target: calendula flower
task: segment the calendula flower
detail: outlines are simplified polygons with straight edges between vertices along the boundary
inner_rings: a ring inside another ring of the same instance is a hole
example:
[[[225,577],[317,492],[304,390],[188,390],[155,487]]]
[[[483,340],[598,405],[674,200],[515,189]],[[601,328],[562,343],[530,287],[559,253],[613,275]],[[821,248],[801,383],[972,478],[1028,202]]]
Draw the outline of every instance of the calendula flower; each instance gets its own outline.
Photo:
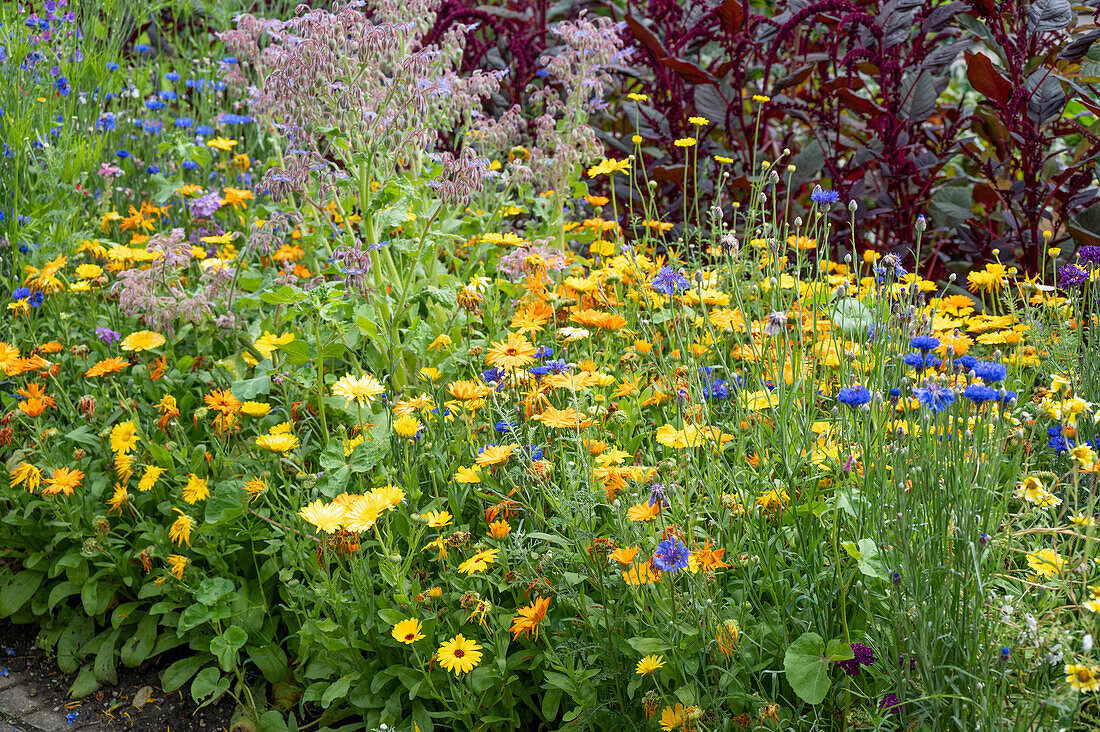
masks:
[[[460,467],[454,477],[455,482],[466,484],[480,483],[481,479],[478,473],[480,466],[475,465],[470,467]]]
[[[331,534],[336,532],[341,526],[344,518],[345,508],[336,503],[326,504],[319,499],[301,509],[298,514],[306,521],[325,533]]]
[[[356,377],[350,374],[346,374],[334,383],[331,388],[333,394],[344,397],[348,403],[355,401],[362,405],[370,402],[378,395],[383,393],[384,389],[380,382],[373,376],[365,373],[362,377]]]
[[[1100,666],[1089,667],[1081,665],[1067,664],[1065,667],[1065,671],[1067,683],[1073,688],[1083,693],[1088,693],[1100,689]]]
[[[9,487],[14,488],[19,485],[23,485],[26,490],[30,492],[34,492],[41,482],[42,474],[40,470],[34,466],[26,462],[21,462],[11,473],[9,477]]]
[[[219,136],[207,141],[207,145],[223,151],[228,151],[238,144],[238,141],[227,139]]]
[[[42,495],[53,495],[61,492],[67,496],[72,495],[77,487],[79,487],[84,477],[83,471],[71,469],[66,467],[61,467],[54,470],[52,476],[44,481],[44,486],[42,490]]]
[[[121,350],[139,352],[156,348],[164,344],[166,340],[162,334],[148,330],[143,330],[131,334],[125,337],[120,344]]]
[[[299,441],[297,437],[291,434],[285,433],[273,433],[260,436],[256,438],[256,445],[266,450],[278,453],[283,454],[299,447]]]
[[[175,510],[179,513],[179,516],[169,529],[169,536],[170,540],[180,545],[185,543],[190,547],[190,538],[191,532],[194,527],[194,520],[177,507]]]
[[[422,633],[422,624],[418,619],[410,618],[401,621],[394,625],[391,631],[391,636],[399,642],[409,645],[426,637]]]
[[[471,574],[486,570],[490,565],[494,564],[500,551],[499,549],[488,549],[479,551],[459,565],[458,570],[465,574]]]
[[[148,465],[138,485],[139,492],[146,492],[154,487],[162,474],[167,470],[158,466]]]
[[[418,419],[409,415],[404,415],[393,421],[393,429],[400,437],[411,438],[416,437],[424,426]]]
[[[252,401],[246,401],[241,406],[241,412],[247,416],[259,418],[267,415],[272,409],[271,405],[267,403]]]
[[[513,618],[513,623],[509,631],[513,633],[513,640],[518,640],[519,635],[526,635],[529,639],[533,631],[536,641],[538,637],[538,626],[546,616],[550,603],[550,597],[539,597],[527,607],[517,609],[518,615]]]
[[[1065,561],[1057,552],[1052,549],[1047,548],[1027,553],[1027,564],[1035,573],[1041,577],[1050,577],[1060,574]]]
[[[501,520],[490,522],[487,535],[499,540],[511,532],[511,527],[507,521]]]
[[[694,147],[697,143],[695,138],[681,138],[674,141],[674,145],[677,147],[684,148]]]
[[[636,666],[636,674],[641,675],[647,675],[664,666],[664,659],[662,655],[653,654],[645,656],[639,660]]]
[[[171,573],[181,580],[185,569],[188,563],[188,559],[184,556],[175,554],[170,554],[166,560],[169,566]]]
[[[189,504],[193,505],[200,500],[204,500],[209,497],[208,481],[192,473],[188,477],[188,482],[182,491],[183,499]]]
[[[452,514],[447,511],[433,511],[422,514],[422,518],[426,521],[431,528],[441,528],[447,526],[452,522],[453,518]]]
[[[85,375],[92,378],[102,376],[120,371],[130,365],[129,362],[118,357],[112,357],[100,361],[88,370]]]
[[[494,342],[488,352],[486,360],[489,365],[508,370],[525,367],[534,362],[535,353],[537,349],[523,335],[516,333],[510,333],[506,341]]]
[[[111,450],[117,454],[124,454],[128,453],[135,448],[139,439],[136,433],[137,427],[133,421],[127,421],[116,424],[112,429],[110,436]]]
[[[481,646],[471,639],[467,639],[464,635],[458,634],[453,638],[442,643],[436,655],[442,667],[458,676],[472,670],[480,664],[482,657]]]
[[[709,120],[704,117],[698,116],[689,117],[689,123],[698,126],[704,126],[709,124]]]

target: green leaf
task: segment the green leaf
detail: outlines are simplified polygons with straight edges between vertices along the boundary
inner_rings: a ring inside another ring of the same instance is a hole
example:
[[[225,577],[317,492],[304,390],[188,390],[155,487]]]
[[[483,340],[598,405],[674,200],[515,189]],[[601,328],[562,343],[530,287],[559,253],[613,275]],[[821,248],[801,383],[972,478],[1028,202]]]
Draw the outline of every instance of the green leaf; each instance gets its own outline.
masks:
[[[46,576],[45,572],[29,571],[23,571],[16,575],[9,585],[0,592],[0,618],[11,616],[28,602],[42,584]]]
[[[249,646],[247,650],[248,657],[257,667],[269,683],[275,683],[281,680],[286,674],[288,667],[288,662],[286,654],[275,642],[269,642],[259,646]]]
[[[359,674],[352,674],[341,677],[329,686],[322,695],[320,700],[322,708],[328,708],[333,702],[346,696],[350,688],[352,682],[358,679]]]
[[[288,285],[283,285],[276,290],[264,292],[260,294],[260,298],[266,303],[271,304],[291,304],[299,302],[307,298],[307,294],[299,290]],[[284,350],[286,346],[281,346]]]
[[[230,683],[228,679],[222,677],[220,671],[215,667],[208,667],[200,671],[193,681],[190,689],[192,698],[196,703],[205,698],[209,697],[208,701],[214,701],[224,693],[229,687]]]
[[[296,340],[287,344],[280,346],[280,350],[286,358],[286,363],[293,365],[299,365],[307,363],[310,357],[310,353],[308,345],[304,342],[300,340]]]
[[[162,672],[160,677],[161,687],[167,694],[182,687],[201,668],[209,662],[209,656],[198,654],[185,657],[175,662]]]
[[[552,689],[544,693],[541,704],[541,708],[544,719],[551,721],[555,720],[558,715],[563,692],[559,689]]]
[[[261,715],[258,721],[258,732],[288,732],[288,727],[286,721],[281,713],[276,710],[268,710]]]
[[[204,518],[206,523],[216,524],[227,522],[244,513],[245,507],[244,497],[241,488],[233,482],[227,481],[216,485],[212,493],[205,501],[205,513]]]
[[[212,577],[202,581],[194,598],[200,603],[209,607],[212,606],[224,597],[234,591],[235,587],[234,582],[222,577]]]
[[[82,699],[96,692],[101,686],[100,680],[98,680],[91,664],[85,664],[80,670],[69,690],[69,696],[75,699]]]
[[[120,660],[128,667],[136,667],[148,658],[155,644],[159,617],[147,614],[139,622],[133,637],[123,644],[120,650]]]
[[[856,656],[853,651],[851,645],[840,638],[833,638],[827,645],[825,653],[825,660],[829,663],[835,663],[839,661],[851,660]]]
[[[648,637],[636,637],[628,639],[629,645],[637,652],[643,654],[652,654],[667,651],[670,647],[668,643],[661,639]]]
[[[239,651],[247,641],[248,637],[247,632],[238,626],[229,626],[225,632],[214,637],[210,642],[209,651],[216,656],[223,671],[231,671],[237,664]]]
[[[824,654],[826,649],[824,640],[816,633],[808,632],[803,634],[787,648],[784,659],[784,669],[788,682],[801,699],[810,704],[818,704],[823,701],[830,685],[828,674],[828,662]]]
[[[271,386],[271,380],[269,374],[263,374],[250,379],[234,382],[230,388],[232,393],[240,400],[252,400],[261,395],[269,393]]]
[[[57,665],[65,673],[72,673],[76,672],[81,661],[87,653],[86,645],[93,635],[94,629],[93,619],[80,615],[65,627],[58,640],[57,649]]]
[[[103,685],[112,686],[118,684],[117,665],[115,661],[117,640],[120,634],[120,629],[114,629],[102,642],[96,656],[93,667],[95,679]]]

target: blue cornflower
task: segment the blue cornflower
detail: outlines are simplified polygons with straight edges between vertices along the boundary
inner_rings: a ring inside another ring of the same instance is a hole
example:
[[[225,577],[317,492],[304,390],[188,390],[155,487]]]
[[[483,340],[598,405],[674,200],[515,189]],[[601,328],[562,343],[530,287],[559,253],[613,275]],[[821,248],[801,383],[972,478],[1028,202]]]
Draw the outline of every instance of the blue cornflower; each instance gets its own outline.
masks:
[[[555,360],[547,361],[545,365],[548,370],[556,374],[559,374],[570,369],[572,365],[561,359],[557,359]]]
[[[482,372],[481,376],[483,381],[488,384],[498,382],[504,378],[505,374],[504,370],[496,367],[493,367]]]
[[[908,366],[915,369],[925,369],[938,367],[943,361],[929,353],[925,353],[913,352],[905,355],[902,360]]]
[[[984,385],[972,384],[963,390],[963,395],[974,403],[980,405],[989,401],[995,401],[999,399],[999,394],[998,390],[992,387]]]
[[[654,564],[664,572],[675,572],[688,566],[689,551],[685,544],[677,537],[673,537],[659,543],[653,557]]]
[[[114,62],[109,62],[105,65],[108,71],[115,71],[119,69],[119,65]]]
[[[665,265],[650,282],[651,288],[668,296],[673,296],[678,289],[687,289],[690,285],[688,279],[670,267]]]
[[[811,200],[815,203],[825,205],[830,205],[839,202],[839,195],[835,190],[822,189],[818,187],[811,194]]]
[[[934,336],[922,335],[918,335],[911,339],[910,346],[913,348],[923,352],[927,352],[937,348],[940,344],[940,340]]]
[[[550,347],[546,346],[539,346],[536,352],[535,357],[538,359],[547,359],[551,358],[554,354],[554,349]]]
[[[226,64],[233,65],[238,63],[238,58],[231,56],[226,56],[221,59],[222,63]]]
[[[954,362],[957,368],[961,367],[962,371],[969,371],[975,368],[979,361],[974,356],[961,356],[954,359]]]
[[[532,462],[543,458],[544,452],[542,447],[534,445],[528,445],[525,453]]]
[[[143,53],[149,50],[149,44],[141,43],[136,46],[136,50],[140,53]]]
[[[181,167],[185,170],[194,170],[199,167],[198,163],[192,160],[188,159],[181,162]]]
[[[551,372],[549,368],[545,366],[535,366],[527,370],[532,375],[536,377],[541,377]]]
[[[173,123],[176,127],[185,129],[190,128],[193,124],[192,118],[186,117],[179,117]]]
[[[40,291],[36,291],[29,297],[28,301],[32,308],[36,308],[40,306],[44,301],[44,293]]]
[[[870,402],[871,398],[871,393],[866,387],[860,386],[842,388],[837,394],[836,401],[854,408]]]
[[[653,482],[650,487],[650,496],[648,502],[649,506],[659,505],[663,508],[667,508],[668,504],[666,500],[666,493],[665,486],[658,482]]]
[[[176,82],[180,79],[180,75],[176,72],[172,71],[167,73],[165,77],[168,81],[172,82]]]
[[[64,76],[60,76],[55,83],[55,86],[58,92],[62,96],[68,96],[71,92],[71,86],[69,80]]]
[[[121,149],[116,152],[116,156],[121,159],[125,159],[130,157],[130,153],[125,149]]]
[[[516,423],[502,420],[495,423],[495,429],[497,433],[510,432],[514,432],[517,428]]]
[[[160,172],[159,166],[155,165],[150,165],[146,167],[145,172],[151,174],[156,174]]]
[[[996,383],[1004,380],[1007,376],[1007,370],[1004,364],[995,362],[978,362],[973,367],[976,377],[988,384]]]
[[[197,136],[205,137],[214,134],[214,129],[208,125],[201,125],[194,130]]]
[[[28,298],[31,294],[31,290],[26,287],[20,287],[15,290],[12,295],[12,299],[16,301],[21,300]]]
[[[921,405],[929,407],[934,412],[939,412],[945,410],[953,401],[955,397],[955,393],[952,389],[945,388],[933,381],[929,381],[925,388],[914,389],[913,392]]]

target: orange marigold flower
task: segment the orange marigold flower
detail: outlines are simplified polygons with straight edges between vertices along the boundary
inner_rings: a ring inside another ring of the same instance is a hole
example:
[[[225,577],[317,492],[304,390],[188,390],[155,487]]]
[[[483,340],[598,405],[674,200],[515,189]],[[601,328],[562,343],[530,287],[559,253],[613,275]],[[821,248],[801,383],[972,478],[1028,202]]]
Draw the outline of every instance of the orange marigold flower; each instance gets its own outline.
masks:
[[[529,639],[533,630],[535,641],[538,637],[538,626],[546,616],[550,603],[550,597],[539,597],[529,606],[517,609],[518,615],[513,618],[513,623],[509,631],[513,633],[513,640],[517,640],[520,635],[526,635]]]
[[[88,370],[85,374],[88,377],[97,377],[120,371],[126,368],[130,365],[128,361],[118,357],[111,357],[100,361]]]

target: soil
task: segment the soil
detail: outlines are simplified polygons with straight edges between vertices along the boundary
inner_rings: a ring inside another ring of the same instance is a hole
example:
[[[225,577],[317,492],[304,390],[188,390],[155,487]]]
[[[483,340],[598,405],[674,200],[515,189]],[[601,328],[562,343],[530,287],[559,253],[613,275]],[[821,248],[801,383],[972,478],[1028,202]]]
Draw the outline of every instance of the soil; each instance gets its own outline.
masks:
[[[159,689],[159,672],[175,658],[155,659],[136,668],[118,667],[118,685],[113,688],[104,688],[82,700],[71,700],[66,694],[76,675],[62,673],[52,658],[35,644],[37,629],[32,626],[19,626],[0,620],[0,672],[25,672],[35,680],[42,707],[66,709],[77,714],[73,721],[79,725],[98,721],[104,730],[134,730],[138,732],[228,732],[235,704],[232,698],[225,694],[217,703],[198,710],[187,692],[189,686],[185,684],[181,690],[167,694]],[[149,685],[153,691],[151,698],[138,709],[132,703],[141,688]]]

